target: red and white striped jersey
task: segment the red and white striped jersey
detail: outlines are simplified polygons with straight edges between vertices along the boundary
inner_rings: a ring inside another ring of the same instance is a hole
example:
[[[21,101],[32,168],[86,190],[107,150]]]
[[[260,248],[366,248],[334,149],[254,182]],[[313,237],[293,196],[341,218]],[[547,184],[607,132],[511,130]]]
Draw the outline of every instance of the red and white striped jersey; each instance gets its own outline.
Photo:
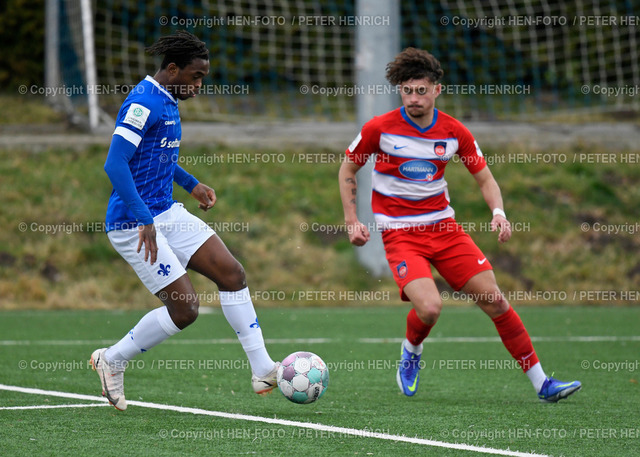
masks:
[[[346,151],[347,156],[358,165],[363,166],[370,156],[375,155],[375,165],[372,178],[372,207],[377,225],[383,230],[431,224],[454,216],[444,175],[445,167],[456,154],[472,174],[479,172],[487,165],[480,149],[469,130],[458,120],[434,108],[432,124],[423,129],[411,120],[402,107],[370,120],[364,125],[360,133]]]

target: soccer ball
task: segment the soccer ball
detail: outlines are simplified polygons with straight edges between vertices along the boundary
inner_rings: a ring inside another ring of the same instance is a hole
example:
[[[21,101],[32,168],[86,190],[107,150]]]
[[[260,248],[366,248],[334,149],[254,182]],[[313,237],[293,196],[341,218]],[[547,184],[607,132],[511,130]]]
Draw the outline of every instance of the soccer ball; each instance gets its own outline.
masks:
[[[277,382],[280,390],[286,398],[295,403],[304,404],[312,403],[321,397],[324,393],[328,385],[329,379],[329,372],[327,367],[323,360],[317,355],[313,353],[300,351],[291,354],[282,361],[277,373]]]

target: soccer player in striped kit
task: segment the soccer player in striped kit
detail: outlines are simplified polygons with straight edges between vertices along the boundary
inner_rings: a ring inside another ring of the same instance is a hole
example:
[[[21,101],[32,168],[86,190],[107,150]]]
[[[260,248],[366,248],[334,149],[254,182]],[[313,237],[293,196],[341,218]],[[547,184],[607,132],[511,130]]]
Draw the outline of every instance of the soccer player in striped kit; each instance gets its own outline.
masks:
[[[276,385],[277,362],[273,361],[267,352],[242,267],[211,228],[172,198],[174,181],[200,203],[199,208],[207,212],[217,202],[214,190],[196,179],[178,165],[181,125],[178,102],[195,96],[209,70],[209,54],[205,44],[187,31],[179,31],[172,35],[163,37],[147,49],[150,54],[163,56],[161,67],[153,77],[148,76],[134,88],[120,109],[104,169],[113,185],[106,216],[107,234],[113,246],[132,267],[146,287],[164,303],[147,314],[119,342],[108,348],[96,349],[91,356],[91,364],[100,377],[103,393],[117,410],[125,410],[127,405],[124,393],[124,371],[130,359],[150,349],[194,322],[198,315],[199,300],[185,269],[194,270],[214,282],[218,286],[222,311],[237,335],[248,357],[252,371],[252,387],[257,394],[268,394]]]
[[[371,238],[368,228],[358,220],[356,210],[357,172],[371,156],[376,156],[372,179],[372,207],[377,226],[381,229],[387,259],[403,300],[412,302],[413,307],[407,315],[406,336],[401,348],[401,358],[396,376],[399,388],[406,396],[413,396],[418,390],[420,362],[424,341],[440,315],[442,300],[431,273],[432,264],[453,289],[462,291],[474,298],[477,304],[492,320],[506,348],[531,381],[540,401],[556,402],[579,390],[582,385],[577,381],[565,383],[545,375],[529,336],[520,318],[498,288],[490,262],[454,218],[444,174],[446,165],[456,155],[474,177],[484,199],[492,212],[491,229],[499,231],[498,242],[505,243],[511,238],[511,228],[505,213],[500,189],[471,133],[459,121],[435,108],[435,100],[441,92],[440,80],[444,74],[437,59],[426,51],[407,47],[388,65],[386,76],[390,83],[400,88],[403,106],[367,122],[347,150],[339,172],[339,185],[350,242],[358,247],[363,245]]]

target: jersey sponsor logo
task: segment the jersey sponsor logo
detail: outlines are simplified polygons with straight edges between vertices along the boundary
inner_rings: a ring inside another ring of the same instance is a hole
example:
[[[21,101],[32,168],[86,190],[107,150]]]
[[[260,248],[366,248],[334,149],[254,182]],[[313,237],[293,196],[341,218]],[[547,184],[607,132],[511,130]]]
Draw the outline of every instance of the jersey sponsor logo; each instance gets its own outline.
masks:
[[[481,265],[485,263],[487,259],[486,260],[486,256],[485,258],[481,259],[483,260],[477,259],[478,264]]]
[[[397,270],[399,278],[403,278],[407,275],[408,271],[408,267],[407,266],[406,261],[402,261],[397,267]]]
[[[136,103],[132,103],[129,108],[122,123],[128,124],[142,131],[150,114],[150,110],[142,105]]]
[[[421,160],[412,160],[405,162],[399,166],[399,171],[401,175],[411,180],[422,181],[432,181],[437,171],[437,167],[432,163],[426,160]]]
[[[176,139],[169,141],[168,141],[167,137],[162,138],[162,139],[160,143],[160,147],[163,148],[178,148],[180,145],[180,140],[176,138]]]
[[[446,149],[447,143],[445,142],[436,142],[434,146],[434,151],[437,156],[441,157],[445,155],[446,153]]]
[[[394,150],[397,150],[402,149],[407,147],[409,145],[397,146],[399,145],[394,145]]]
[[[176,123],[175,119],[170,121],[165,121],[164,125],[168,126],[169,125],[175,125]]]

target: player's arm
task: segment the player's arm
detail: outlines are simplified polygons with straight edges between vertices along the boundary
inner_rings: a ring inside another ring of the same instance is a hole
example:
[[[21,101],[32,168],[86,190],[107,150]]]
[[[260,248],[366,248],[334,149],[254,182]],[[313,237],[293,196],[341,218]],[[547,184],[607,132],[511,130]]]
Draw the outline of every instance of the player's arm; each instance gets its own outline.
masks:
[[[491,222],[491,231],[499,230],[498,240],[503,243],[509,240],[511,236],[511,227],[509,222],[506,218],[504,211],[503,201],[499,185],[486,165],[483,169],[473,175],[479,186],[485,200],[494,215]]]
[[[357,246],[363,246],[370,238],[370,233],[366,226],[358,220],[356,199],[357,191],[357,182],[356,173],[361,167],[346,156],[341,165],[339,172],[339,185],[345,220],[348,232],[349,239],[351,243]]]
[[[187,172],[177,164],[174,173],[174,181],[183,188],[197,200],[200,201],[199,208],[206,211],[214,206],[217,198],[213,189],[201,183],[193,176]]]
[[[118,127],[114,133],[104,168],[116,192],[131,211],[140,225],[139,230],[139,237],[138,252],[145,246],[145,262],[149,259],[151,264],[155,263],[158,250],[155,237],[155,230],[153,218],[148,208],[138,193],[128,164],[137,148],[136,139],[138,135],[122,127]]]

